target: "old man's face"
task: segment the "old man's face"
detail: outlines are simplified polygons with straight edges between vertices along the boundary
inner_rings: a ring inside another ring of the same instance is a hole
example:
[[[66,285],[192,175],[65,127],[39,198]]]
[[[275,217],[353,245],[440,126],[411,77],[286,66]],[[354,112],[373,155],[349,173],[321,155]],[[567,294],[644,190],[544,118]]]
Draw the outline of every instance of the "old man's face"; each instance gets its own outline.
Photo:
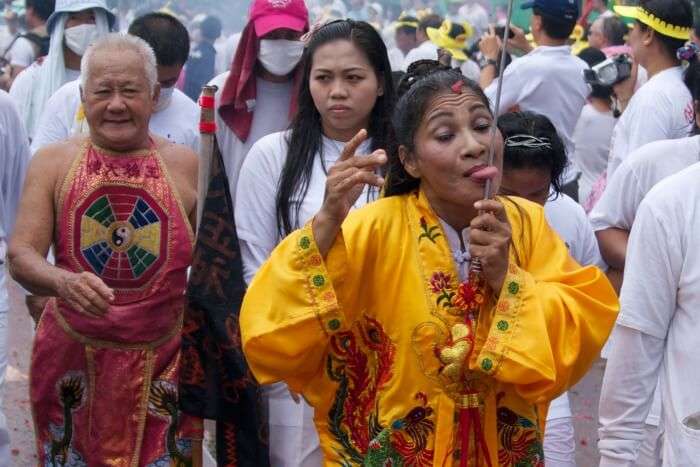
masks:
[[[139,54],[131,50],[102,50],[92,58],[90,70],[85,87],[82,92],[86,118],[89,125],[92,139],[98,146],[117,151],[124,151],[139,147],[148,139],[149,121],[156,101],[159,89],[154,93],[150,86]]]

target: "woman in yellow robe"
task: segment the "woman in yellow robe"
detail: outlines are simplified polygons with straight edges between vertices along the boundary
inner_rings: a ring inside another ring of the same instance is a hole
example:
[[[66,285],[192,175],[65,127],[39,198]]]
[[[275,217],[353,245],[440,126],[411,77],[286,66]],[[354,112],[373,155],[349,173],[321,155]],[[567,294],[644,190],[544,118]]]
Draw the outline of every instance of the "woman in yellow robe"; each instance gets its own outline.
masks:
[[[387,160],[381,150],[365,157],[353,155],[365,133],[352,140],[338,163],[329,172],[325,204],[310,224],[286,237],[250,284],[241,313],[243,348],[254,375],[262,385],[283,380],[313,406],[326,465],[411,466],[491,465],[543,466],[542,433],[548,403],[582,378],[607,338],[619,308],[616,297],[604,275],[594,267],[583,268],[568,256],[567,248],[546,223],[541,207],[516,197],[481,201],[485,179],[491,177],[497,192],[502,162],[502,139],[498,137],[494,167],[486,166],[492,119],[487,99],[476,85],[452,71],[439,70],[422,76],[419,67],[409,71],[396,113],[396,131],[401,150],[390,158],[384,199],[347,214],[365,183],[380,185],[385,181],[372,171]],[[466,257],[480,258],[485,284],[478,294],[469,293]],[[477,419],[460,419],[476,406]],[[464,304],[479,303],[477,315]]]

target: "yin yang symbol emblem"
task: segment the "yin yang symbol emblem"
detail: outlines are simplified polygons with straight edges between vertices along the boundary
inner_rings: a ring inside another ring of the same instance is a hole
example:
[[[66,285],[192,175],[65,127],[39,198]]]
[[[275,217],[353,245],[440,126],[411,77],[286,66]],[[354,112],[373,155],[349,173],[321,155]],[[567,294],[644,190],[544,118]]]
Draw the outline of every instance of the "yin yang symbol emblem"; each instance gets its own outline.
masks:
[[[128,223],[123,223],[119,222],[114,224],[110,230],[109,241],[114,250],[121,251],[127,250],[132,244],[134,240],[134,228]]]

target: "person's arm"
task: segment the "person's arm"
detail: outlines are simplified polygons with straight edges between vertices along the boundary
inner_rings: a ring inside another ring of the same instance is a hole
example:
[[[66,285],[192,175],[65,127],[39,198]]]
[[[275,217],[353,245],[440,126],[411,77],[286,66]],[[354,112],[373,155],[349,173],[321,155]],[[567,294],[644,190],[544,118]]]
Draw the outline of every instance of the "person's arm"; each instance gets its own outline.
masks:
[[[625,230],[613,227],[597,231],[596,234],[602,256],[611,268],[621,271],[625,270],[625,262],[629,232]]]
[[[526,230],[524,238],[516,231],[513,236],[519,246],[518,263],[512,255],[507,275],[491,313],[480,317],[476,339],[477,351],[469,365],[472,369],[481,371],[504,383],[514,385],[521,396],[534,403],[543,403],[552,400],[578,381],[586,372],[597,357],[610,332],[617,316],[618,306],[617,298],[605,276],[597,267],[580,267],[570,256],[564,243],[547,224],[542,210],[528,209],[525,213],[513,214],[528,218],[520,221]]]
[[[526,54],[532,51],[533,47],[527,39],[525,34],[523,30],[514,25],[511,25],[511,29],[513,33],[513,37],[508,40],[508,44],[509,48],[516,49]]]
[[[622,285],[624,277],[624,271],[617,269],[609,267],[605,272],[608,279],[612,285],[616,293],[619,295]]]
[[[497,77],[498,67],[498,59],[502,44],[500,39],[496,35],[493,27],[491,26],[488,32],[483,35],[479,43],[479,48],[484,59],[488,61],[482,68],[479,83],[483,90],[488,88]]]
[[[495,109],[498,80],[496,78],[496,66],[493,64],[484,68],[481,75],[480,84],[490,102],[491,109],[497,115],[501,115],[516,106],[519,102],[523,88],[527,83],[523,81],[530,74],[526,72],[518,73],[519,65],[523,62],[519,61],[512,63],[502,70],[503,78],[503,83],[499,108]],[[499,55],[496,54],[496,60]],[[489,82],[488,86],[484,85]]]
[[[590,218],[603,258],[610,267],[620,272],[624,271],[627,245],[630,230],[634,222],[637,210],[644,197],[650,188],[642,185],[637,174],[638,167],[646,163],[647,156],[644,148],[630,154],[609,179],[603,195],[591,213]]]
[[[69,305],[80,311],[94,315],[100,316],[107,312],[109,305],[114,299],[113,291],[98,277],[90,273],[75,273],[56,267],[47,262],[46,257],[53,238],[53,227],[55,222],[54,203],[54,195],[59,165],[51,151],[54,147],[49,147],[46,152],[40,151],[30,164],[20,204],[14,233],[10,242],[8,255],[10,272],[13,278],[32,294],[43,296],[58,296],[67,301]]]
[[[684,261],[683,243],[677,230],[679,226],[670,226],[668,218],[661,215],[647,204],[642,203],[630,236],[628,250],[626,275],[621,294],[621,311],[613,340],[613,348],[608,360],[600,401],[600,438],[601,466],[633,466],[637,457],[638,449],[644,435],[644,425],[651,406],[664,351],[664,344],[669,325],[675,313],[680,276]]]

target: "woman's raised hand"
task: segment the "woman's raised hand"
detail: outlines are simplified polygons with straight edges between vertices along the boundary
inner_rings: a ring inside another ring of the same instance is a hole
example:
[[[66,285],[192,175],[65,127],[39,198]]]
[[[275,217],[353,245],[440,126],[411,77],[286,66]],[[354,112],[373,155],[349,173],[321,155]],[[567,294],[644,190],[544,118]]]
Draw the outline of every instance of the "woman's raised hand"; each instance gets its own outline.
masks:
[[[470,254],[472,258],[479,258],[483,270],[484,278],[494,292],[498,294],[501,290],[507,274],[509,261],[509,252],[512,234],[510,225],[507,218],[503,204],[495,200],[482,200],[475,203],[475,207],[478,211],[484,213],[475,217],[470,224]]]
[[[323,205],[313,221],[313,229],[315,240],[321,252],[324,256],[332,245],[343,221],[363,191],[366,184],[381,188],[385,180],[376,173],[376,169],[386,163],[387,159],[386,153],[382,150],[377,150],[369,155],[357,155],[356,152],[359,147],[368,137],[367,131],[363,129],[358,132],[345,146],[338,161],[329,171],[326,184],[326,190]]]

